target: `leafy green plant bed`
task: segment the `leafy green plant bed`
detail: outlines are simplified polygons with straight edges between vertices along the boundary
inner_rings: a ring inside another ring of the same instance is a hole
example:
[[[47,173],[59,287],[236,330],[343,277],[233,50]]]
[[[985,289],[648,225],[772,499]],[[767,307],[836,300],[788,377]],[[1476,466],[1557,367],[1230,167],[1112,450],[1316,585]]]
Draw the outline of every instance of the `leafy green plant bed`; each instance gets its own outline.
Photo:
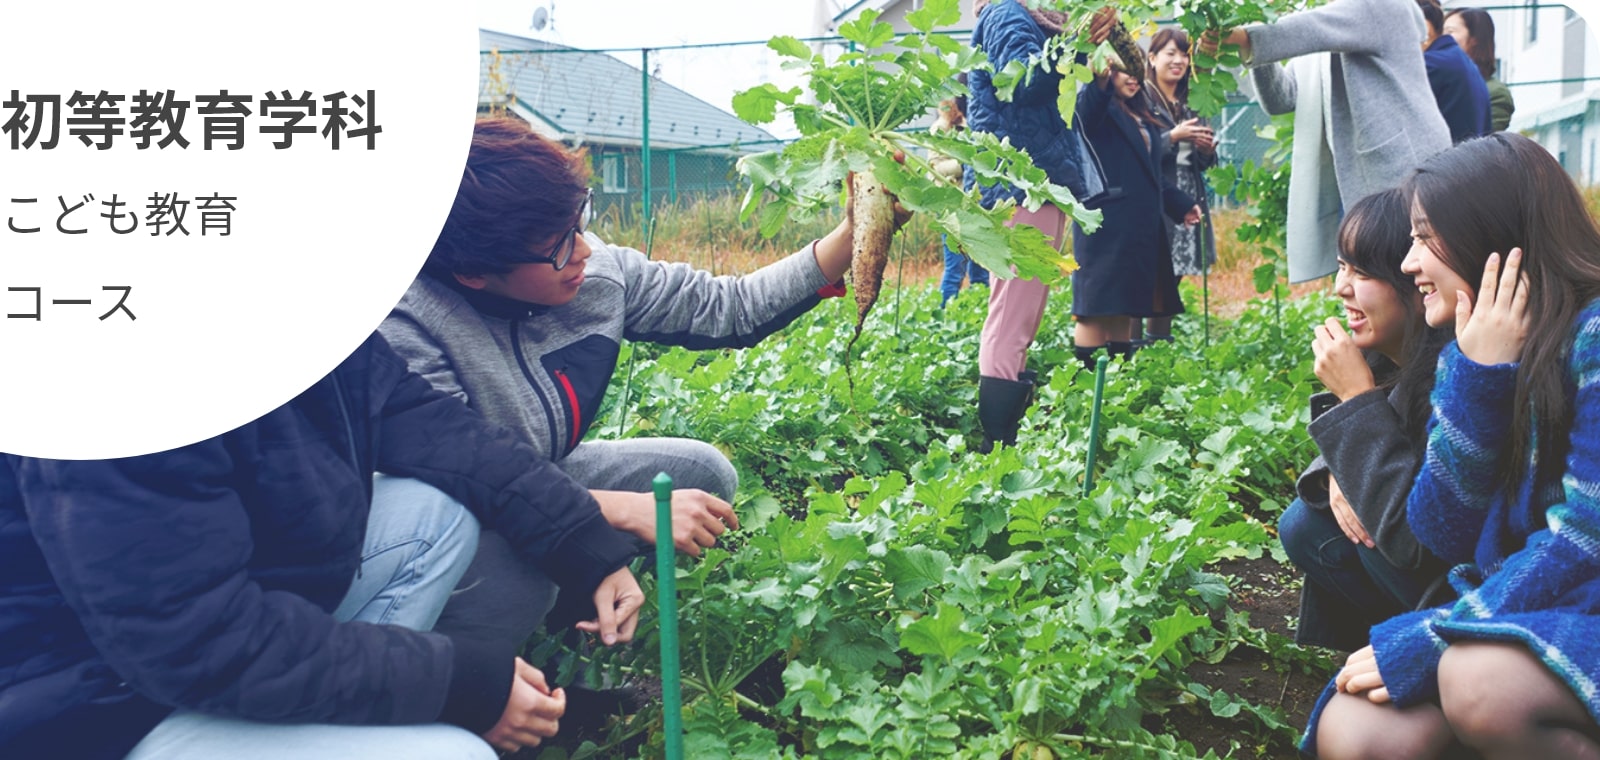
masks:
[[[1054,297],[1030,360],[1044,381],[1015,447],[980,456],[975,451],[976,350],[986,291],[965,291],[943,311],[932,288],[887,292],[860,344],[852,395],[838,360],[856,315],[844,300],[829,301],[753,350],[704,354],[634,345],[633,372],[619,372],[609,398],[628,402],[609,411],[597,435],[693,436],[721,445],[739,469],[741,529],[700,560],[679,557],[687,757],[1128,757],[1289,756],[1304,717],[1303,694],[1313,694],[1331,671],[1331,656],[1290,644],[1294,576],[1276,558],[1272,526],[1312,450],[1304,432],[1306,399],[1315,383],[1303,337],[1336,306],[1323,296],[1254,305],[1235,321],[1214,324],[1207,346],[1197,316],[1179,319],[1179,343],[1150,348],[1108,373],[1104,411],[1105,438],[1089,496],[1083,495],[1093,377],[1074,368],[1066,293]],[[653,683],[659,668],[654,609],[648,608],[633,646],[567,657],[557,681]],[[660,756],[660,714],[652,708],[581,737],[559,737],[543,758]]]

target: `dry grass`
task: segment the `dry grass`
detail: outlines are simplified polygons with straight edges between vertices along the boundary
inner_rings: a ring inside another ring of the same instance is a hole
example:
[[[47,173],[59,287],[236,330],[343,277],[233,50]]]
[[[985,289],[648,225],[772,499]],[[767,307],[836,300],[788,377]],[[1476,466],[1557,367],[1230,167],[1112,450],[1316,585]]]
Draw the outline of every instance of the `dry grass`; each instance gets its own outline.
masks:
[[[745,223],[738,220],[740,196],[725,195],[681,200],[655,209],[652,256],[671,261],[685,261],[717,274],[745,274],[801,248],[831,231],[842,220],[842,214],[831,218],[792,219],[771,239],[760,237],[755,220]],[[895,256],[903,258],[906,283],[920,283],[942,271],[942,253],[939,236],[922,220],[914,217],[895,238]],[[612,213],[595,220],[596,231],[606,241],[645,250],[645,236],[636,223],[624,223],[619,214]],[[891,261],[891,278],[898,263]]]
[[[1600,219],[1600,185],[1591,185],[1582,189],[1583,196],[1587,208],[1592,218]]]
[[[739,196],[727,195],[683,200],[657,209],[653,255],[662,259],[688,262],[718,274],[746,274],[797,249],[826,234],[838,223],[838,218],[792,220],[772,239],[761,238],[754,223],[741,223],[738,219]],[[1238,314],[1250,300],[1258,297],[1253,284],[1253,270],[1263,262],[1259,249],[1236,239],[1235,231],[1248,217],[1244,209],[1218,209],[1214,213],[1219,260],[1208,276],[1212,313],[1227,317]],[[942,250],[938,235],[923,220],[915,217],[895,239],[894,257],[885,278],[897,286],[924,286],[942,274]],[[644,236],[636,225],[624,225],[615,213],[597,220],[597,232],[608,241],[645,249]],[[1331,280],[1323,279],[1291,286],[1291,298],[1331,287]],[[1600,185],[1582,189],[1590,214],[1600,220]]]
[[[1254,284],[1254,270],[1264,262],[1259,249],[1252,244],[1239,241],[1236,235],[1237,228],[1249,219],[1248,212],[1241,208],[1215,209],[1212,215],[1217,244],[1217,262],[1209,276],[1209,283],[1213,312],[1226,318],[1236,316],[1250,300],[1258,297]],[[1290,286],[1291,299],[1331,287],[1331,279],[1321,279]]]
[[[755,224],[738,222],[738,197],[728,195],[685,200],[657,208],[655,215],[655,234],[652,255],[665,260],[684,261],[717,274],[746,274],[791,252],[826,234],[838,223],[837,219],[793,220],[771,239],[760,238]],[[1236,315],[1248,301],[1258,297],[1253,284],[1253,270],[1263,262],[1258,249],[1237,240],[1234,232],[1247,217],[1243,209],[1224,209],[1214,212],[1219,260],[1208,277],[1212,312],[1226,317]],[[942,272],[942,251],[938,235],[924,221],[914,217],[895,239],[895,250],[885,279],[894,285],[920,287],[938,278]],[[595,227],[602,238],[614,243],[645,249],[645,239],[637,225],[624,225],[616,214],[599,218]],[[1291,287],[1294,297],[1329,286],[1327,279]],[[1600,208],[1600,190],[1589,194],[1592,205]]]

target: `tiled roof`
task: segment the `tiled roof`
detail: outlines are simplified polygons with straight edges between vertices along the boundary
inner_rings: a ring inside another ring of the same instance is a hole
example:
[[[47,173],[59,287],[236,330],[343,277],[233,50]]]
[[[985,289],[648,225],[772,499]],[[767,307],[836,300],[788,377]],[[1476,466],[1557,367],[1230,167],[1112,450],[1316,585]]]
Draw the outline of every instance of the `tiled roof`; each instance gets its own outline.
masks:
[[[480,29],[480,50],[502,52],[502,68],[520,109],[543,121],[543,126],[554,130],[563,138],[580,138],[586,142],[638,144],[642,133],[641,70],[605,53],[577,52],[571,47]],[[746,144],[774,140],[771,134],[656,78],[651,80],[650,137],[653,148],[725,146],[736,142]],[[482,76],[487,76],[489,55],[483,55]],[[756,145],[753,150],[770,150],[772,145]]]

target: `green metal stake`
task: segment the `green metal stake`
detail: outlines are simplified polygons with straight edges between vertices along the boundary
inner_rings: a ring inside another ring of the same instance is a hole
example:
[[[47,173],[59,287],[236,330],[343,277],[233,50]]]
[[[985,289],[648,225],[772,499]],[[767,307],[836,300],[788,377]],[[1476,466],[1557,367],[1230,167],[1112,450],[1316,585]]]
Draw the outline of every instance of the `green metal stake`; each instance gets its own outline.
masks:
[[[656,500],[656,551],[663,701],[665,757],[669,760],[681,760],[683,756],[683,736],[677,596],[676,591],[674,545],[671,539],[672,527],[671,499],[673,479],[663,471],[653,479],[653,489]]]
[[[1102,354],[1096,362],[1094,395],[1092,405],[1090,431],[1090,442],[1087,460],[1083,494],[1085,498],[1091,495],[1094,485],[1094,475],[1101,434],[1101,415],[1105,381],[1109,357]]]
[[[669,198],[671,203],[676,204],[678,200],[678,186],[676,161],[677,151],[672,151],[667,153],[668,165]]]
[[[1210,265],[1207,261],[1207,252],[1214,259],[1215,255],[1214,232],[1209,212],[1202,216],[1203,221],[1201,262],[1202,268],[1204,348],[1208,350],[1210,346],[1209,313],[1209,283],[1208,278]]]

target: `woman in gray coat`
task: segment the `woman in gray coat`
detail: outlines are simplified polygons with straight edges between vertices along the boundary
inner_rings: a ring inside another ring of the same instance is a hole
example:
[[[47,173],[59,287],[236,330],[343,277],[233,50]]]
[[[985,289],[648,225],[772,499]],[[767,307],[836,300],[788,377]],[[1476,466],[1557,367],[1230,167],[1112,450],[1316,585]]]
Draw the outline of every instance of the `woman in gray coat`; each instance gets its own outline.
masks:
[[[1290,281],[1300,282],[1332,274],[1337,267],[1335,242],[1341,211],[1374,192],[1398,186],[1407,173],[1425,159],[1452,146],[1450,133],[1429,87],[1422,48],[1428,29],[1415,0],[1334,0],[1325,5],[1233,31],[1225,40],[1237,46],[1252,76],[1261,105],[1269,114],[1294,113],[1294,145],[1292,150],[1286,249]],[[1296,58],[1287,68],[1277,62]]]

